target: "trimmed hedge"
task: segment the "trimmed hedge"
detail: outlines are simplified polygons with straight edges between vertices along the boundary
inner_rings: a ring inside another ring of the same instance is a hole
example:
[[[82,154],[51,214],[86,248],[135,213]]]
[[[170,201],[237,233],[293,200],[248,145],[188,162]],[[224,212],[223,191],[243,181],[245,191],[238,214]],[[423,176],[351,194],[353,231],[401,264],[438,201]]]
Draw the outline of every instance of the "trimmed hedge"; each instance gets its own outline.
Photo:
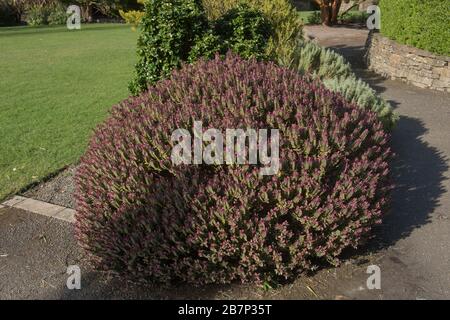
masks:
[[[390,152],[388,145],[388,136],[376,114],[348,102],[340,95],[333,93],[311,77],[302,76],[296,71],[253,59],[246,60],[229,53],[225,59],[201,60],[193,65],[187,65],[139,96],[128,99],[114,107],[109,118],[96,129],[76,175],[77,192],[76,236],[98,267],[114,271],[134,279],[167,283],[181,281],[197,285],[213,283],[277,281],[294,277],[298,272],[315,269],[322,262],[336,264],[343,249],[360,245],[375,224],[379,224],[388,204],[388,195],[391,188],[388,180]],[[280,129],[280,169],[277,175],[259,177],[260,165],[171,165],[172,131],[182,128],[192,133],[195,120],[204,122],[204,129],[215,128],[223,132],[228,128]]]
[[[381,33],[391,39],[403,44],[409,45],[441,55],[450,55],[450,1],[446,0],[381,0],[379,4],[381,11]]]

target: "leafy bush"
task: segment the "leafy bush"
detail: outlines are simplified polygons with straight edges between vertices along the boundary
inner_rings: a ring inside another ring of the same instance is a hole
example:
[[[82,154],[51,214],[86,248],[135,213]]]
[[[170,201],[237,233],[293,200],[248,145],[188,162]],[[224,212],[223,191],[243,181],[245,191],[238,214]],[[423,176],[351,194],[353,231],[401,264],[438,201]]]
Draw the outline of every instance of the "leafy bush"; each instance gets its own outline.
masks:
[[[145,13],[144,11],[134,10],[127,11],[119,10],[119,13],[121,17],[125,20],[127,24],[132,24],[134,31],[138,25],[139,26],[141,22],[143,17],[144,17]]]
[[[132,94],[137,94],[152,84],[170,74],[173,69],[179,67],[182,62],[187,60],[189,53],[197,38],[201,37],[207,28],[207,19],[201,4],[201,0],[154,0],[145,2],[145,14],[141,23],[142,31],[138,41],[138,62],[136,65],[136,75],[129,87]]]
[[[321,19],[321,15],[319,11],[314,11],[307,15],[306,20],[306,24],[311,25],[316,24],[320,24],[322,23]]]
[[[345,78],[329,78],[324,80],[324,85],[329,89],[335,92],[341,93],[347,100],[358,105],[360,108],[369,109],[377,113],[379,118],[384,124],[386,129],[392,129],[395,123],[398,119],[397,115],[393,113],[391,105],[379,96],[377,94],[367,83],[353,76]]]
[[[381,11],[381,33],[386,36],[401,43],[444,55],[450,55],[450,1],[434,0],[398,0],[394,1],[388,0],[381,0],[379,4]]]
[[[245,58],[253,57],[260,59],[265,58],[265,51],[271,31],[270,22],[257,10],[251,8],[245,4],[239,5],[226,13],[219,19],[211,22],[211,28],[208,24],[201,5],[194,2],[195,7],[195,16],[197,20],[192,19],[187,23],[166,23],[172,19],[179,19],[176,15],[166,19],[153,19],[157,15],[154,11],[146,12],[147,19],[152,16],[151,27],[144,29],[139,42],[139,48],[140,60],[136,67],[138,77],[130,86],[131,92],[135,95],[160,79],[168,75],[173,68],[177,68],[183,61],[195,62],[199,57],[213,58],[216,53],[225,54],[229,49]],[[176,1],[161,1],[170,4],[170,10],[178,12],[177,6],[181,4]],[[168,44],[166,54],[158,46],[162,42]],[[182,35],[178,41],[173,41],[172,33],[178,33]],[[161,4],[151,2],[147,6],[152,9]],[[174,44],[181,47],[174,50]],[[163,18],[167,13],[160,13]],[[188,10],[183,15],[190,14]],[[180,8],[181,13],[186,9]],[[187,40],[183,35],[188,35]],[[193,32],[189,32],[193,26]]]
[[[358,104],[362,109],[370,109],[376,112],[384,124],[386,129],[392,129],[397,121],[398,117],[394,112],[390,104],[377,95],[375,91],[368,85],[362,81],[357,79],[351,68],[350,64],[339,54],[329,49],[324,48],[312,42],[305,42],[301,41],[290,55],[278,57],[277,63],[283,66],[288,67],[303,74],[308,73],[324,81],[325,86],[331,90],[342,94],[351,101]]]
[[[29,26],[39,26],[48,24],[48,19],[50,12],[49,7],[45,5],[37,4],[33,4],[29,6],[28,6],[25,13],[26,13],[26,21]]]
[[[370,15],[366,12],[356,11],[349,11],[339,16],[338,19],[341,23],[365,23]]]
[[[270,21],[274,31],[267,42],[266,53],[267,57],[275,57],[279,55],[282,50],[294,50],[291,46],[294,40],[302,37],[302,22],[296,9],[289,0],[202,0],[209,19],[214,20],[220,18],[226,12],[236,7],[242,3],[249,5],[253,9],[261,11],[266,18]]]
[[[215,57],[216,53],[223,54],[227,49],[227,45],[224,41],[222,37],[218,35],[212,30],[208,30],[207,32],[203,34],[200,38],[196,40],[195,44],[191,50],[189,56],[188,61],[192,63],[196,61],[200,58],[205,58],[209,59]]]
[[[61,4],[58,3],[51,6],[50,6],[48,18],[48,24],[51,25],[63,25],[67,23],[68,14],[66,12],[66,8]]]
[[[169,80],[161,81],[140,96],[128,99],[114,107],[109,118],[97,128],[76,175],[77,193],[76,234],[80,243],[98,266],[136,279],[163,282],[181,281],[196,284],[242,281],[274,281],[291,278],[299,272],[313,269],[321,262],[335,263],[345,248],[358,246],[380,220],[388,202],[388,161],[390,157],[388,137],[375,113],[358,108],[323,87],[320,83],[291,70],[253,59],[245,61],[233,54],[228,54],[225,59],[203,60],[174,72]],[[260,165],[171,165],[172,131],[181,128],[191,131],[195,120],[204,122],[204,129],[215,128],[224,132],[228,128],[280,129],[280,169],[277,175],[259,177]]]
[[[231,49],[234,52],[245,58],[255,57],[260,58],[264,58],[264,50],[271,32],[271,25],[261,13],[257,10],[241,4],[237,7],[230,10],[216,22],[216,32],[226,41],[227,47]]]
[[[217,20],[212,22],[213,28],[207,32],[197,41],[190,54],[189,61],[194,63],[199,57],[212,58],[218,53],[223,54],[230,50],[245,58],[253,58],[262,59],[266,58],[265,49],[272,30],[270,23],[259,11],[251,8],[248,5],[242,4],[230,10]]]
[[[251,8],[245,4],[241,4],[236,7],[231,9],[220,18],[213,22],[213,30],[205,35],[196,46],[209,53],[208,55],[203,54],[202,57],[214,58],[216,51],[225,54],[229,49],[245,58],[249,58],[253,57],[259,59],[265,58],[265,50],[271,31],[271,26],[269,22],[260,11]],[[195,61],[196,54],[191,54],[191,61]]]

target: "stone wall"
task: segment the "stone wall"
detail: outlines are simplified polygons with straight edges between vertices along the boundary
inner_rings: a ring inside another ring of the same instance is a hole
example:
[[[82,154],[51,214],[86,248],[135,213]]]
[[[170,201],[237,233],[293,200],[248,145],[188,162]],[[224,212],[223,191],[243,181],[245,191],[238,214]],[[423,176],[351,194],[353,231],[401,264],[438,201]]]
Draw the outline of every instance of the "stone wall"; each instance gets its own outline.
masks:
[[[375,32],[370,32],[366,45],[366,54],[365,58],[368,67],[377,73],[395,79],[399,79],[422,88],[428,88],[437,90],[450,92],[450,57],[436,55],[429,52],[408,46],[399,44]]]

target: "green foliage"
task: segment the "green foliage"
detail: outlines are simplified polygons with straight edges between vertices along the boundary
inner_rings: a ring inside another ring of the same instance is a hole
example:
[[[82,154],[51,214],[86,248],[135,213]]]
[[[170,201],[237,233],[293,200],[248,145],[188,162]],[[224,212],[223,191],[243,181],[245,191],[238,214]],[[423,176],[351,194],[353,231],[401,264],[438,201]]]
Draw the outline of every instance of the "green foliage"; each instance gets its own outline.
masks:
[[[270,22],[273,29],[273,33],[267,42],[266,51],[266,56],[274,58],[284,53],[282,52],[293,50],[292,44],[295,43],[296,39],[302,38],[302,29],[303,23],[296,9],[289,0],[202,0],[209,19],[214,20],[219,18],[227,11],[236,7],[242,3],[249,5],[252,8],[260,11]]]
[[[224,54],[230,50],[245,58],[251,58],[262,59],[266,58],[265,49],[272,30],[270,22],[266,19],[260,11],[253,9],[247,5],[242,4],[230,10],[218,20],[212,22],[213,27],[204,34],[196,43],[192,49],[189,58],[189,62],[195,62],[199,57],[213,58],[216,53]]]
[[[334,92],[338,92],[344,95],[344,97],[357,104],[364,109],[370,109],[376,112],[384,124],[387,129],[392,128],[397,120],[397,116],[394,114],[390,104],[379,97],[373,89],[361,80],[357,80],[353,72],[349,63],[339,54],[329,49],[323,48],[312,42],[307,42],[299,41],[295,50],[289,55],[278,57],[277,62],[281,65],[291,68],[298,71],[303,74],[308,73],[324,81],[325,86]]]
[[[322,23],[321,18],[320,12],[319,11],[315,11],[308,14],[305,19],[305,23],[309,25],[316,24],[320,24]]]
[[[66,9],[63,5],[58,3],[53,6],[51,6],[50,11],[48,17],[48,24],[51,25],[61,25],[66,24],[68,16],[67,12],[66,14]]]
[[[200,58],[205,58],[209,59],[215,56],[216,52],[217,53],[223,54],[226,50],[227,47],[222,38],[218,35],[213,32],[213,30],[209,30],[201,36],[196,42],[192,48],[189,55],[188,62],[192,63],[196,61]]]
[[[60,2],[55,0],[41,1],[36,0],[28,2],[25,6],[26,20],[28,25],[32,26],[51,25],[61,25],[66,23],[67,19],[66,7]]]
[[[381,0],[379,4],[381,11],[381,33],[386,36],[403,44],[409,45],[438,54],[446,55],[450,55],[450,1],[446,0],[398,0],[394,1],[390,0]]]
[[[87,9],[89,8],[101,13],[106,16],[112,17],[113,16],[117,16],[117,9],[123,7],[128,7],[128,1],[120,0],[58,0],[67,6],[72,5],[77,5],[81,7],[82,20],[87,21],[91,12]]]
[[[215,31],[224,41],[227,47],[244,58],[264,58],[264,52],[268,39],[271,34],[271,25],[260,11],[252,8],[245,4],[242,4],[230,10],[215,23]]]
[[[138,41],[138,55],[139,59],[135,69],[136,73],[135,79],[130,83],[129,88],[132,93],[137,94],[148,87],[148,86],[165,77],[175,68],[179,67],[183,61],[187,60],[192,47],[194,46],[196,39],[200,38],[207,28],[207,19],[200,0],[154,0],[145,2],[145,14],[141,23],[142,31]]]
[[[297,70],[302,73],[306,73],[307,72],[317,76],[321,79],[331,78],[346,77],[350,76],[352,74],[351,67],[341,55],[329,49],[325,49],[312,42],[304,42],[299,45],[290,60],[289,68],[290,67]],[[281,62],[284,66],[285,63]]]
[[[344,14],[343,14],[338,17],[338,20],[343,23],[365,23],[370,15],[367,12],[355,11],[350,10]]]
[[[29,6],[26,10],[26,21],[28,25],[33,26],[39,26],[43,25],[48,24],[48,19],[50,12],[49,7],[44,5],[34,4]]]
[[[146,6],[146,11],[142,23],[143,31],[138,43],[138,52],[140,59],[136,67],[137,78],[130,84],[130,91],[135,95],[160,79],[166,77],[173,69],[177,68],[185,61],[194,62],[200,58],[213,58],[216,53],[223,54],[230,50],[245,58],[254,58],[261,59],[266,58],[265,52],[268,40],[271,34],[271,25],[261,12],[244,4],[241,4],[225,13],[222,17],[209,24],[200,1],[191,0],[187,2],[169,0],[149,1]]]

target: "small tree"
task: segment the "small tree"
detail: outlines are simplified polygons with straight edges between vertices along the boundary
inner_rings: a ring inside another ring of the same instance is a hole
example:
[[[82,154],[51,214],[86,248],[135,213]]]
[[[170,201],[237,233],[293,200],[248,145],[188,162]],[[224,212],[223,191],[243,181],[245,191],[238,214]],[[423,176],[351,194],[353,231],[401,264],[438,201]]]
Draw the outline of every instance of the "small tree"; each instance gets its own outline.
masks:
[[[347,3],[351,0],[314,0],[316,4],[320,7],[322,24],[329,26],[337,24],[338,20],[339,12],[343,2]],[[350,7],[346,12],[352,8],[358,5],[363,1],[361,0],[355,0],[353,6]]]

